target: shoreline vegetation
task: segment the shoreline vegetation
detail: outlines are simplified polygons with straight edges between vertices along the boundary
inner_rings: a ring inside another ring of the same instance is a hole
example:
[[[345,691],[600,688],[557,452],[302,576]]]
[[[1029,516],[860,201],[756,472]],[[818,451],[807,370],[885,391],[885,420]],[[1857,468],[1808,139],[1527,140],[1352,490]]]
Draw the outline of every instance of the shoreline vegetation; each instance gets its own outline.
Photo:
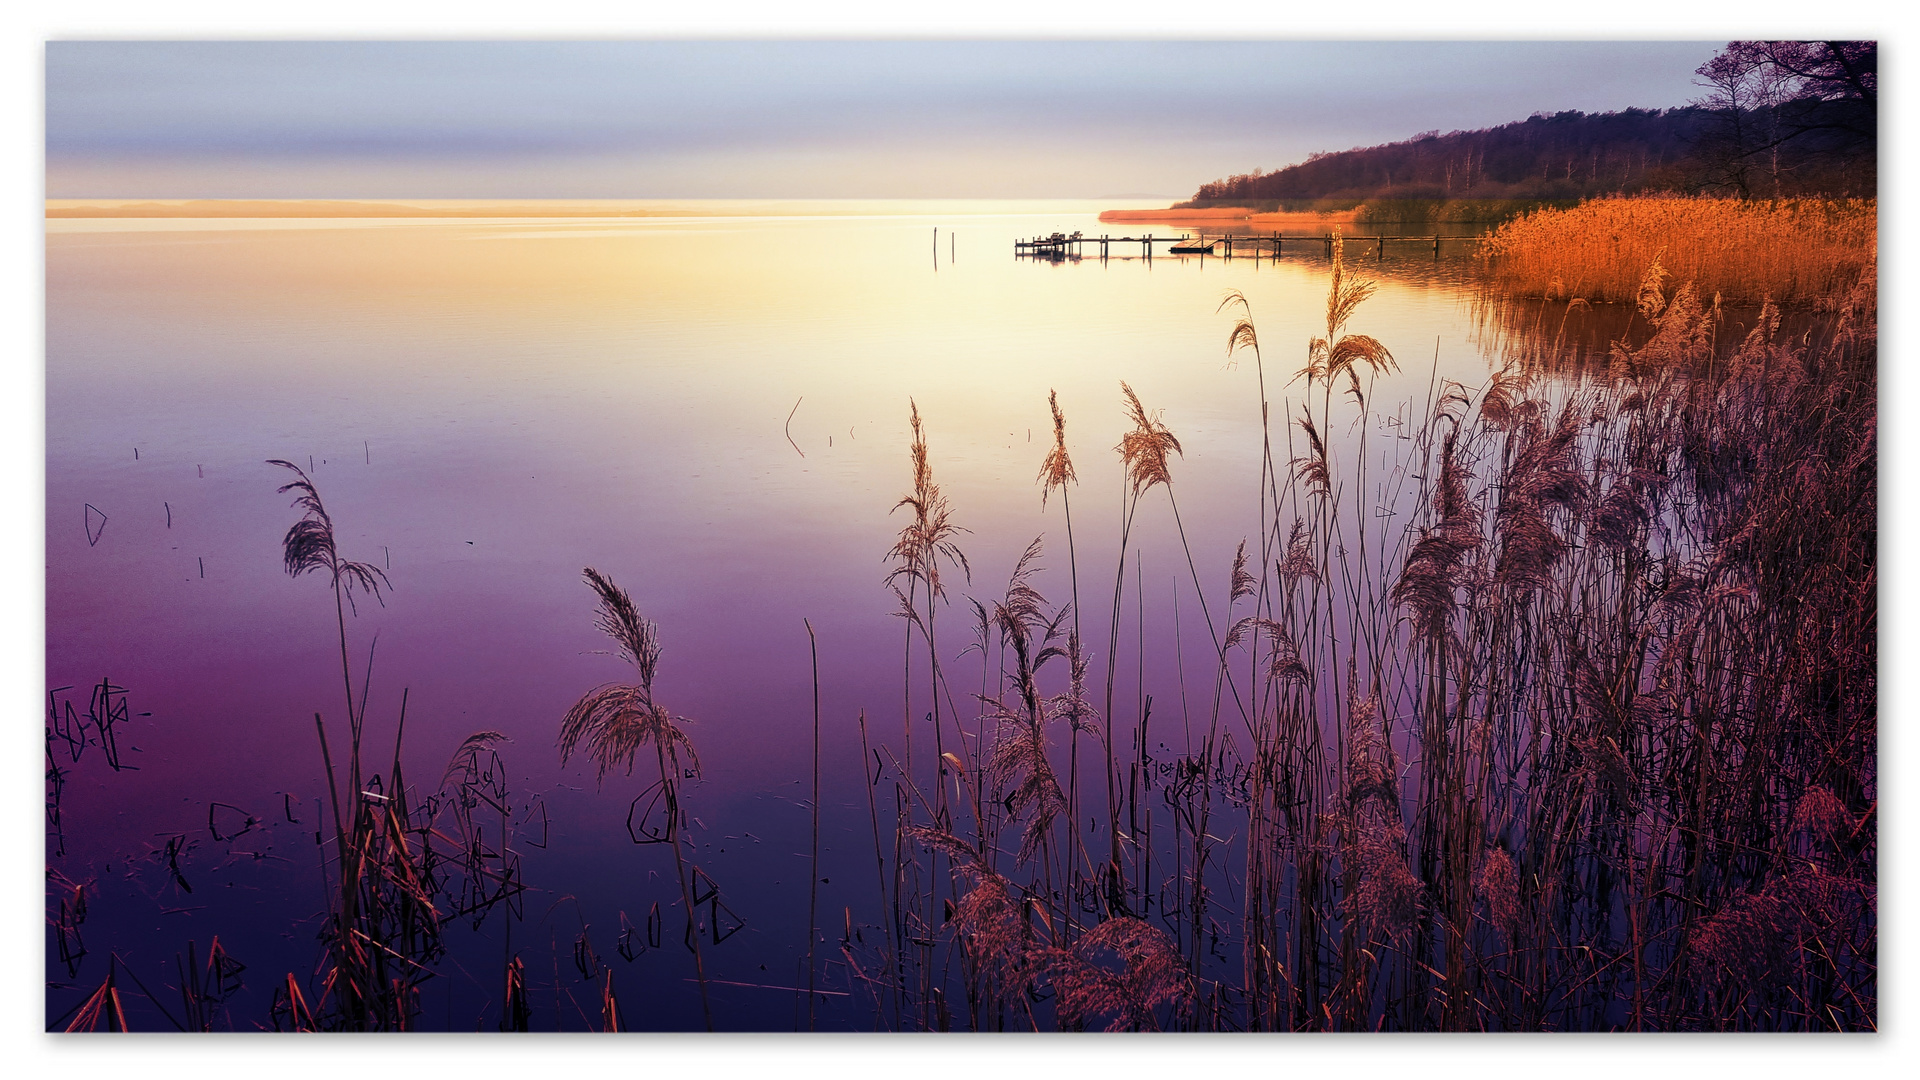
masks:
[[[1640,196],[1593,199],[1572,208],[1535,212],[1504,223],[1490,231],[1479,255],[1486,262],[1488,288],[1515,297],[1607,303],[1635,303],[1645,288],[1644,275],[1654,266],[1673,281],[1690,283],[1704,302],[1828,306],[1873,272],[1877,248],[1877,200],[1790,199],[1767,201],[1701,197]]]
[[[1263,349],[1299,356],[1297,339],[1263,342],[1252,302],[1232,292],[1222,304],[1228,355],[1249,360],[1247,412],[1260,418],[1261,453],[1238,552],[1187,550],[1177,493],[1181,419],[1150,409],[1123,381],[1089,441],[1051,398],[1054,441],[1039,464],[1036,498],[1057,495],[1064,541],[1034,539],[1001,589],[973,587],[964,511],[938,485],[938,409],[913,406],[888,588],[899,598],[901,697],[858,716],[872,840],[872,890],[862,908],[809,927],[807,986],[826,970],[812,944],[838,941],[835,990],[859,1002],[855,1026],[898,1030],[1875,1030],[1877,1025],[1877,274],[1873,202],[1624,198],[1537,210],[1494,232],[1484,264],[1489,304],[1545,297],[1632,305],[1606,365],[1567,376],[1558,341],[1510,357],[1480,386],[1438,379],[1423,404],[1375,401],[1376,379],[1403,364],[1364,332],[1373,283],[1356,277],[1332,246],[1325,326],[1304,353],[1265,379]],[[480,731],[454,752],[436,802],[403,781],[358,799],[364,689],[357,713],[341,590],[360,568],[336,557],[315,490],[292,465],[305,515],[287,535],[287,570],[333,584],[350,745],[346,799],[334,798],[335,889],[318,974],[262,973],[277,989],[273,1027],[405,1029],[416,1025],[442,914],[485,912],[525,887],[496,850],[468,838],[498,734]],[[586,571],[600,599],[599,627],[620,644],[637,682],[589,691],[565,718],[553,717],[561,758],[660,781],[636,797],[637,842],[666,845],[675,859],[681,906],[664,917],[667,936],[697,942],[698,867],[679,821],[680,754],[694,748],[651,691],[658,630],[612,582]],[[1204,692],[1180,727],[1114,694],[1122,611],[1168,617],[1129,589],[1128,545],[1135,520],[1167,515],[1178,530],[1210,648],[1180,660]],[[1124,492],[1111,609],[1091,564],[1083,603],[1070,494],[1084,476]],[[486,977],[500,985],[502,1030],[523,1030],[535,971],[510,945]],[[70,1027],[125,1026],[113,965]],[[605,967],[601,1027],[632,1021]],[[1819,314],[1806,333],[1781,333],[1780,305],[1798,304]],[[63,933],[85,884],[49,888]],[[1757,302],[1750,325],[1732,322],[1724,301]]]

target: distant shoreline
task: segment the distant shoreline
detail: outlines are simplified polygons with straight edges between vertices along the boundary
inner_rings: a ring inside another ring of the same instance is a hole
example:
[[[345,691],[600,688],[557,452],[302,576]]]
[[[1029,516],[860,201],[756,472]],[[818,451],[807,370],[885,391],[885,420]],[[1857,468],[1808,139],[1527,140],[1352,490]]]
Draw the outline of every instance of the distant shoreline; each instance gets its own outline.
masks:
[[[155,199],[126,198],[52,198],[44,201],[45,219],[481,219],[518,218],[575,219],[598,218],[666,219],[740,215],[763,216],[893,213],[951,213],[953,203],[969,204],[972,212],[994,212],[990,207],[1003,206],[1025,211],[1031,204],[1070,203],[1091,212],[1086,200],[1011,200],[751,198],[743,199]]]
[[[48,200],[45,209],[46,218],[423,218],[578,217],[668,217],[703,216],[707,211],[691,208],[642,207],[640,201],[590,200],[520,201],[492,200],[199,200]]]

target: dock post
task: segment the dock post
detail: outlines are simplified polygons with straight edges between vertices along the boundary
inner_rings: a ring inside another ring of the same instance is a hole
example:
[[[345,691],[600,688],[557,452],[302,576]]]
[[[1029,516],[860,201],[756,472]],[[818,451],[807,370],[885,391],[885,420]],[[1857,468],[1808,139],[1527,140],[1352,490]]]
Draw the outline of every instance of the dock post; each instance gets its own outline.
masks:
[[[1384,254],[1384,235],[1380,235],[1377,239],[1377,261],[1383,260]]]
[[[1437,233],[1434,237],[1433,251],[1435,259],[1438,259],[1440,252],[1440,237]]]

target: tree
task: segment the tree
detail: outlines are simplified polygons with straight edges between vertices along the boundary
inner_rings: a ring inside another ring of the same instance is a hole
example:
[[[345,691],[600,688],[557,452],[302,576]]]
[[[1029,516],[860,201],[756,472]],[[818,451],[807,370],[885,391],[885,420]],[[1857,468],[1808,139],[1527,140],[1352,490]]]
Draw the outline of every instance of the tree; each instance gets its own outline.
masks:
[[[1734,41],[1695,72],[1710,93],[1693,104],[1713,112],[1716,121],[1705,130],[1698,148],[1708,186],[1730,187],[1743,196],[1751,195],[1763,168],[1773,195],[1783,194],[1783,177],[1798,172],[1820,174],[1863,164],[1871,168],[1877,153],[1877,42],[1868,41]]]

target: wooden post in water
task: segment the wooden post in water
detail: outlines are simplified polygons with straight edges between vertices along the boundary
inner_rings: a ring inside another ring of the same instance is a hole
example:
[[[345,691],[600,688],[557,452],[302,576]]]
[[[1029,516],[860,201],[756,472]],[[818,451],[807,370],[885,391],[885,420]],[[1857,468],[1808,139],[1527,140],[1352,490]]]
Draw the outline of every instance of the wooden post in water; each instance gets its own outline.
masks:
[[[1377,239],[1377,261],[1383,260],[1384,254],[1384,235],[1380,235]]]
[[[1437,260],[1440,254],[1440,235],[1436,232],[1434,239],[1433,248],[1434,258]]]

